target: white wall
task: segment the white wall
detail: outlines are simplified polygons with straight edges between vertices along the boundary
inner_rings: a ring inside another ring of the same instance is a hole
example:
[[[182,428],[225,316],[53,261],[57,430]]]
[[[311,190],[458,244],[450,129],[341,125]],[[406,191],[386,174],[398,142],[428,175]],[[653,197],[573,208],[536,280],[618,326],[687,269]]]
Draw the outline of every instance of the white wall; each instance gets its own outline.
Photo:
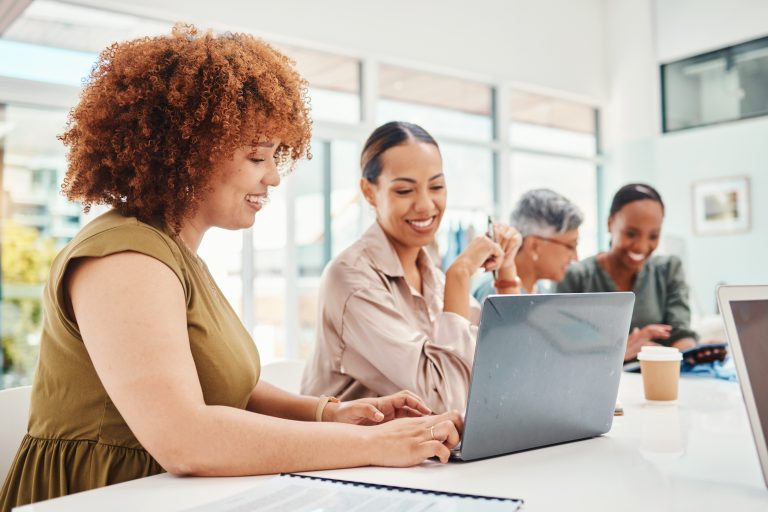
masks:
[[[660,62],[667,62],[768,35],[768,2],[764,0],[655,0],[657,28],[657,56]]]
[[[768,197],[768,120],[763,119],[741,121],[660,136],[655,147],[656,181],[666,195],[675,199],[670,202],[666,230],[682,237],[686,247],[689,278],[700,306],[707,312],[714,310],[714,289],[719,282],[739,284],[768,282],[768,271],[763,262],[768,260],[768,217],[762,198]],[[666,62],[768,35],[768,2],[762,0],[655,0],[656,20],[657,61]],[[752,226],[748,233],[725,235],[700,235],[693,233],[690,185],[696,180],[745,174],[751,178]]]
[[[219,24],[238,27],[263,35],[272,34],[357,55],[364,55],[430,65],[496,79],[509,80],[573,93],[591,99],[603,99],[605,92],[605,72],[603,59],[602,0],[472,0],[390,0],[384,3],[361,0],[292,0],[270,1],[219,0],[214,2],[192,2],[184,0],[80,0],[79,3],[193,22],[201,27]]]
[[[741,121],[669,134],[660,134],[659,64],[759,37],[768,34],[768,2],[759,0],[617,0],[607,2],[605,15],[609,101],[603,114],[606,131],[605,202],[610,201],[611,195],[621,184],[633,181],[646,181],[657,187],[667,203],[664,233],[668,248],[684,257],[689,281],[692,287],[694,307],[706,314],[715,310],[714,290],[717,283],[768,283],[768,270],[762,262],[768,260],[768,216],[761,200],[768,195],[768,119]],[[692,230],[691,184],[697,180],[738,175],[750,175],[752,186],[752,228],[747,234],[717,235],[697,235]]]
[[[707,312],[714,311],[715,291],[717,283],[740,284],[768,284],[768,269],[765,264],[768,259],[768,206],[764,200],[768,194],[768,119],[763,118],[665,135],[656,146],[657,177],[656,183],[666,194],[668,206],[665,231],[681,235],[686,243],[688,274],[700,306]],[[698,235],[693,233],[692,220],[691,183],[696,180],[741,175],[751,176],[751,230],[743,234],[717,235]]]
[[[628,181],[654,181],[655,173],[654,150],[653,145],[658,135],[660,122],[659,111],[658,73],[654,49],[653,14],[650,3],[646,0],[607,1],[605,12],[606,42],[605,51],[606,65],[609,73],[608,88],[608,100],[602,113],[603,139],[605,158],[604,188],[605,202],[609,203],[614,191]]]

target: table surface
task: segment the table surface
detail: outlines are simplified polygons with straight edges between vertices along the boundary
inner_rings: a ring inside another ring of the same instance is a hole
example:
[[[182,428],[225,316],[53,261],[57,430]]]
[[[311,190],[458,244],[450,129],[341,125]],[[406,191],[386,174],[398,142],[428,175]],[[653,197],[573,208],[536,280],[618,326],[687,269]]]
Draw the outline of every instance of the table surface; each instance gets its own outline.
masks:
[[[524,499],[526,511],[585,510],[659,511],[712,510],[768,511],[768,492],[763,481],[755,448],[738,384],[706,378],[682,378],[680,385],[680,398],[676,405],[651,405],[644,401],[640,375],[623,374],[619,395],[626,414],[615,418],[611,432],[597,438],[467,463],[453,462],[446,465],[430,462],[411,468],[391,468],[371,467],[308,473],[325,477],[374,483]],[[212,478],[182,477],[162,474],[14,509],[22,512],[91,511],[179,510],[217,500],[262,484],[272,476]]]

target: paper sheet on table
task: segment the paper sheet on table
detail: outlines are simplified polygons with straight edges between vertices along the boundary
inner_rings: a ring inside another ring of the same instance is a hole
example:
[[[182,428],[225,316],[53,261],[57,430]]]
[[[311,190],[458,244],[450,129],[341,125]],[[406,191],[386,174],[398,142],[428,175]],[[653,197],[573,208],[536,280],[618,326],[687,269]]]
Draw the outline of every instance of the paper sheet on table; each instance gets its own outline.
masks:
[[[328,512],[345,511],[408,512],[428,511],[433,512],[456,512],[470,509],[477,511],[515,511],[522,505],[522,500],[444,493],[430,491],[325,479],[299,475],[283,474],[247,491],[191,509],[186,512],[250,512],[254,510],[265,512],[283,511]]]

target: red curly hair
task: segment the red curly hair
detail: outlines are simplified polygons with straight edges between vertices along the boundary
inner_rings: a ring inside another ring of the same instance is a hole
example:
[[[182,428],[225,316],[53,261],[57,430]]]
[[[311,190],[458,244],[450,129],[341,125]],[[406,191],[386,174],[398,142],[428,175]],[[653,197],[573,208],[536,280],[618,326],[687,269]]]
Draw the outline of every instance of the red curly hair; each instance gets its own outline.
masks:
[[[183,220],[195,210],[205,195],[212,175],[212,163],[231,157],[236,149],[267,139],[278,139],[280,143],[276,156],[283,172],[289,171],[297,160],[305,156],[310,158],[311,121],[307,97],[307,83],[296,71],[291,60],[264,42],[247,34],[229,33],[215,36],[209,32],[201,33],[191,25],[177,25],[170,36],[150,37],[114,44],[102,52],[81,95],[80,103],[70,111],[66,131],[60,138],[69,148],[68,169],[61,189],[69,199],[82,202],[86,212],[92,204],[109,204],[124,214],[144,221],[159,220],[178,233]]]

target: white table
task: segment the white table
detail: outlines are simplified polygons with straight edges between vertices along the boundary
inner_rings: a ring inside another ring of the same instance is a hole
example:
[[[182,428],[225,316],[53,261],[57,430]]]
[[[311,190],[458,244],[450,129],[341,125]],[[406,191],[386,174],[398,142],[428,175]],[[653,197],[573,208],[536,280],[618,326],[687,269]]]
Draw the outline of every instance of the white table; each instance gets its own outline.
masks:
[[[372,467],[311,473],[332,478],[468,493],[523,498],[525,511],[598,510],[646,511],[723,510],[744,512],[768,510],[768,490],[764,485],[738,384],[710,379],[684,378],[681,383],[679,404],[670,406],[647,405],[643,399],[640,375],[624,374],[619,395],[626,414],[615,419],[612,430],[603,437],[468,463],[425,463],[418,467],[401,469]],[[184,478],[163,474],[15,509],[25,512],[88,511],[128,511],[179,510],[223,498],[261,484],[270,477],[210,478]]]

